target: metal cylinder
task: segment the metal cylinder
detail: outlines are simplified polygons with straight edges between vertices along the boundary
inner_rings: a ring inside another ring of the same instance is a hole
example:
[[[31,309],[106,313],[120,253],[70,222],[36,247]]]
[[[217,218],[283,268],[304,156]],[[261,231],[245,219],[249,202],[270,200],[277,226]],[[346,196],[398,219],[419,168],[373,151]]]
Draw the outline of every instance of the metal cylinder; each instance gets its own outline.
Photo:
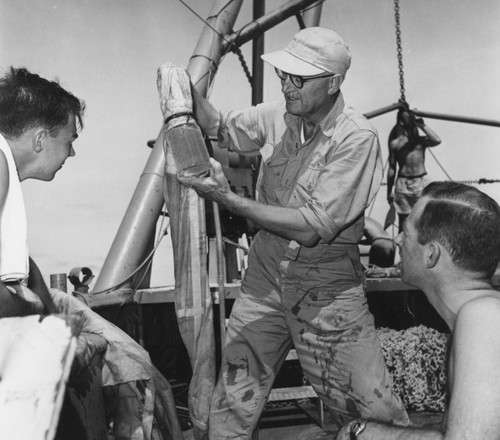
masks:
[[[62,291],[67,292],[67,277],[66,273],[58,273],[56,274],[50,274],[50,287],[53,288],[58,289]]]

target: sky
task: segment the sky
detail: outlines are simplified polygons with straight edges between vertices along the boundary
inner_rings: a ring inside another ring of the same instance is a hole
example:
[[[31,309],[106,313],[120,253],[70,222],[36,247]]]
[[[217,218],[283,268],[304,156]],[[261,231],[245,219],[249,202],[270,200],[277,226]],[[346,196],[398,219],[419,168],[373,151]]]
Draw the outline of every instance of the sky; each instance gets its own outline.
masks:
[[[51,273],[68,273],[73,267],[88,267],[98,275],[150,154],[146,142],[157,137],[162,121],[156,85],[156,69],[167,61],[186,68],[204,23],[179,0],[0,0],[0,69],[22,66],[49,79],[58,78],[63,86],[86,102],[85,126],[74,146],[76,152],[52,182],[23,181],[28,219],[30,252],[47,279]],[[500,3],[496,0],[399,0],[406,100],[411,108],[436,113],[500,120]],[[351,47],[352,63],[342,88],[346,101],[363,114],[397,102],[400,97],[393,0],[325,0],[320,25],[336,30]],[[425,121],[443,140],[425,160],[432,180],[446,180],[449,175],[453,180],[500,179],[500,128],[431,119]],[[222,62],[210,94],[210,100],[222,111],[250,106],[250,87],[236,55],[228,54]],[[154,257],[152,285],[168,285],[174,282],[170,239],[166,236]],[[282,49],[299,29],[296,18],[290,18],[266,34],[265,51]],[[387,137],[396,120],[396,112],[371,119],[379,133],[385,163],[387,155]],[[279,99],[281,95],[279,81],[271,67],[265,66],[264,101]],[[368,214],[383,224],[387,208],[385,190],[383,186]],[[202,18],[208,17],[212,1],[184,0]],[[239,31],[251,18],[251,1],[245,0],[234,29]],[[481,189],[500,202],[500,184],[480,185]],[[246,63],[251,67],[251,43],[241,47]],[[267,0],[265,10],[270,11],[283,4],[285,0]]]

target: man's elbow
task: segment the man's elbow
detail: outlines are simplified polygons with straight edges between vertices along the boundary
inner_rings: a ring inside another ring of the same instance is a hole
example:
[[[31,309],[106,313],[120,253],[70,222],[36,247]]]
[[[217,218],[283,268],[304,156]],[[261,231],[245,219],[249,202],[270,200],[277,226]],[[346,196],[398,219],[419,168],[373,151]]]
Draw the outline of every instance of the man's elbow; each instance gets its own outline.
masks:
[[[316,232],[312,231],[311,232],[307,232],[303,233],[299,240],[298,240],[303,246],[310,247],[317,245],[321,238]]]
[[[429,147],[433,147],[438,145],[441,144],[441,139],[437,137],[435,137],[427,140],[428,144]]]

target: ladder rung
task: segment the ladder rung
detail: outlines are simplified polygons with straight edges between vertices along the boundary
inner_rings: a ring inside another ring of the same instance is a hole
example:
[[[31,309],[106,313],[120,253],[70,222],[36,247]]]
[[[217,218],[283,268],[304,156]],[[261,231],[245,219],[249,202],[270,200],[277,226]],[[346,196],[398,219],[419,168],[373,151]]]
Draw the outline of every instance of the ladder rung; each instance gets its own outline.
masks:
[[[307,398],[316,398],[318,397],[312,386],[308,386],[292,387],[280,388],[272,389],[268,401],[295,400]]]

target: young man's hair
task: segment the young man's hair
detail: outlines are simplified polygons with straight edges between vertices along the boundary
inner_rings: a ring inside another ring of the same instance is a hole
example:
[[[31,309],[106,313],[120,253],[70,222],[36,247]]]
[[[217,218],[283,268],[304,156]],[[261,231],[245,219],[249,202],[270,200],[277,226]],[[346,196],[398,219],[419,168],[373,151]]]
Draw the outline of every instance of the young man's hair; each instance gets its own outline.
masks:
[[[66,125],[71,114],[75,117],[81,129],[83,125],[83,116],[85,104],[69,92],[62,88],[57,81],[50,81],[30,72],[26,69],[10,67],[9,71],[0,79],[0,131],[6,138],[17,138],[30,129],[39,126],[46,128],[53,135],[61,128]]]
[[[451,256],[453,261],[459,268],[492,277],[500,260],[500,207],[493,199],[474,187],[454,182],[433,182],[424,189],[422,196],[428,198],[422,213],[416,224],[419,244],[424,244],[435,241],[444,246]]]

